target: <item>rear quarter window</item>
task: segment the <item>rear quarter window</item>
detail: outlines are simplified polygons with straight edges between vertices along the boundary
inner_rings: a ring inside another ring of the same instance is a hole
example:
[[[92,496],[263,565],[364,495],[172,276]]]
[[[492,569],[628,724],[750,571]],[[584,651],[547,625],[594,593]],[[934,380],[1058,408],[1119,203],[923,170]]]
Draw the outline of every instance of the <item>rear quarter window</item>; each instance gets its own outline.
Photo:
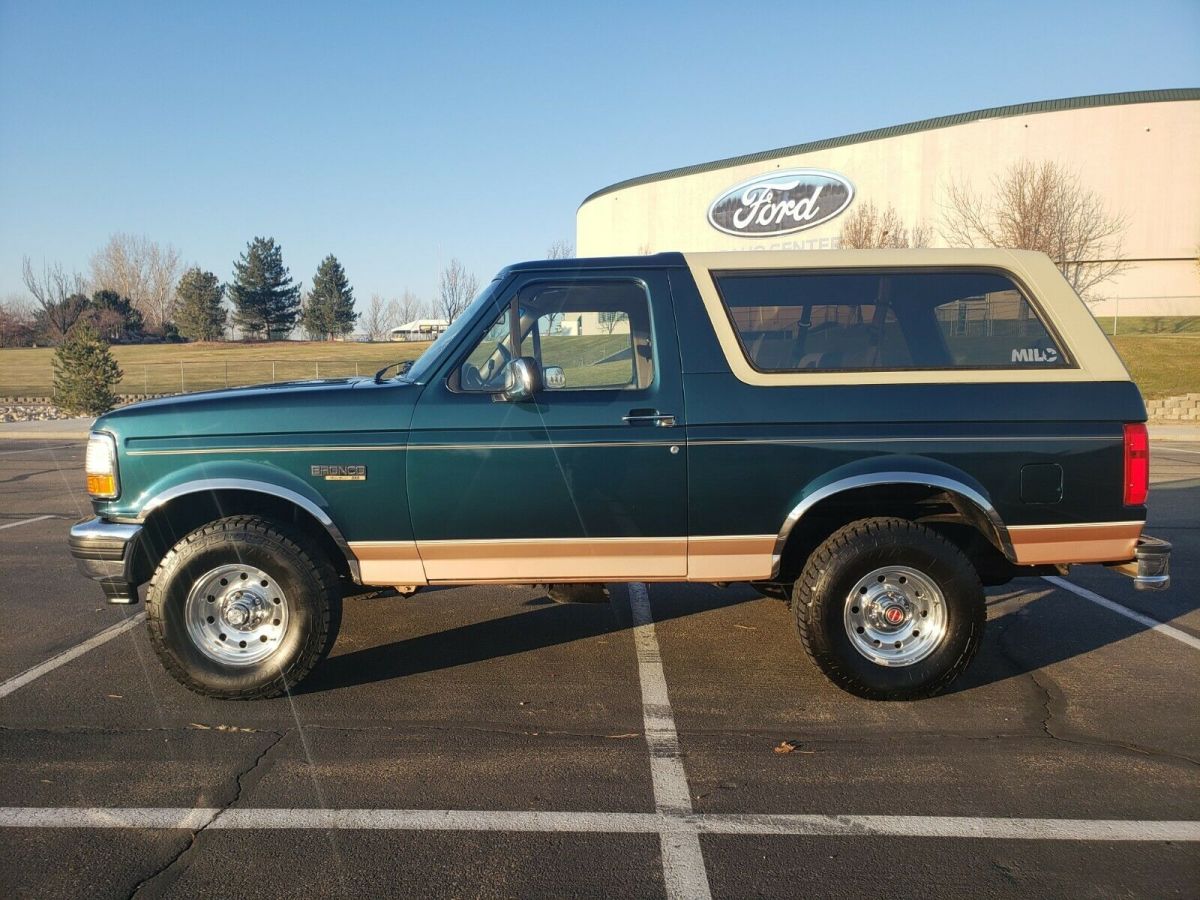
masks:
[[[986,270],[890,271],[741,271],[713,272],[713,277],[746,359],[756,369],[763,372],[1055,368],[1069,365],[1061,347],[1031,301],[1008,275]]]

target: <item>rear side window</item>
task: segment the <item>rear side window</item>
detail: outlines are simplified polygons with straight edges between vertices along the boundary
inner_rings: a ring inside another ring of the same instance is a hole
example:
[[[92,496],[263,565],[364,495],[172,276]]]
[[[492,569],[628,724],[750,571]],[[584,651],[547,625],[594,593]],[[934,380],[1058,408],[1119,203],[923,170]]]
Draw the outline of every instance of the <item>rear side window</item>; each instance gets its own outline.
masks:
[[[749,364],[763,372],[987,368],[1050,368],[1068,365],[1059,346],[1031,303],[1010,278],[997,272],[964,270],[900,271],[713,272],[714,280]]]

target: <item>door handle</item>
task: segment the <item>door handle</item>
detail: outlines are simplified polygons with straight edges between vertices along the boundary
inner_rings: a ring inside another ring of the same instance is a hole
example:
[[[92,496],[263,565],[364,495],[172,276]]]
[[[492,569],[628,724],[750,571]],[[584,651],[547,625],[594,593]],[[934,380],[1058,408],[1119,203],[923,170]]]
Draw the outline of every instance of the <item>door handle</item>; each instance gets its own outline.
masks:
[[[626,415],[621,420],[630,425],[649,425],[661,427],[673,427],[675,423],[675,416],[671,414],[665,414],[653,409],[633,409]]]

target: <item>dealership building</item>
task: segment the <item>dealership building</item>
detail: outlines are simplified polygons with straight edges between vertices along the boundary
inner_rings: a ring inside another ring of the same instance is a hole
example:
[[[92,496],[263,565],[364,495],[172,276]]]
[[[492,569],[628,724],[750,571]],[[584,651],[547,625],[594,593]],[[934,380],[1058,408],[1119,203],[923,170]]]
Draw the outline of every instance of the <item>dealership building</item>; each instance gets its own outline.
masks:
[[[633,178],[598,190],[586,199],[577,212],[577,248],[580,256],[635,255],[671,250],[698,251],[838,248],[843,224],[856,206],[870,202],[880,211],[892,206],[905,226],[927,229],[930,246],[948,246],[943,234],[950,186],[966,187],[988,199],[995,179],[1016,163],[1054,161],[1079,176],[1081,185],[1101,198],[1108,212],[1123,219],[1119,256],[1124,264],[1117,275],[1097,288],[1096,315],[1200,316],[1200,89],[1175,89],[1078,97],[979,110],[699,164]]]

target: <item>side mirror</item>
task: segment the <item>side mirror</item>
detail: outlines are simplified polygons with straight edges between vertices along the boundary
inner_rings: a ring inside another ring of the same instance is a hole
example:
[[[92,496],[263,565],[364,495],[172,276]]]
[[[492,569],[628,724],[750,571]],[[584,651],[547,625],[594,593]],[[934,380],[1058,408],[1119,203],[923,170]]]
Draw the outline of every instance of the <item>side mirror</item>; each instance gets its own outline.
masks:
[[[543,384],[546,389],[563,389],[566,385],[566,377],[562,367],[552,365],[543,367]]]
[[[529,400],[543,387],[540,368],[534,358],[525,356],[512,359],[505,369],[505,381],[502,395],[505,400],[512,402],[521,402]]]

